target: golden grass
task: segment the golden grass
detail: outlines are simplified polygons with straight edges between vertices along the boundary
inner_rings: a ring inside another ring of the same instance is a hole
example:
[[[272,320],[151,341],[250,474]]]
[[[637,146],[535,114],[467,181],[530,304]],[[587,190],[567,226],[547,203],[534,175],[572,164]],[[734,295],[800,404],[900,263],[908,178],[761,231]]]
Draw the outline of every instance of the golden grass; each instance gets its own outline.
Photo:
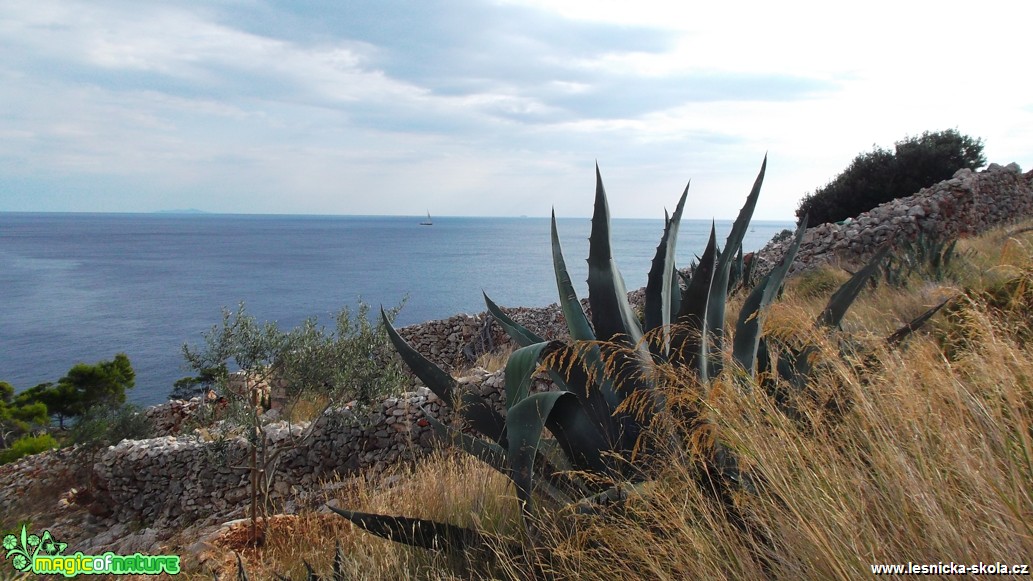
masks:
[[[460,376],[466,375],[474,369],[479,368],[483,369],[491,373],[499,371],[504,369],[514,349],[513,344],[507,344],[480,355],[471,367],[458,374]]]
[[[746,394],[726,377],[715,382],[704,403],[714,435],[733,450],[758,484],[758,494],[736,493],[731,511],[700,487],[700,462],[691,445],[674,447],[649,491],[632,497],[622,511],[591,519],[560,511],[543,517],[537,565],[555,579],[870,579],[874,563],[1027,563],[1033,553],[1033,354],[1016,331],[1033,321],[1025,303],[1008,308],[986,306],[984,288],[1029,290],[1033,280],[1033,234],[1010,236],[1000,231],[959,243],[964,259],[954,280],[942,284],[920,281],[904,291],[883,286],[864,292],[843,323],[856,355],[842,356],[839,342],[813,329],[813,323],[828,295],[790,292],[767,313],[766,327],[784,341],[807,341],[820,347],[812,394],[794,401],[803,418],[790,421],[760,388]],[[273,532],[266,547],[247,556],[252,578],[267,578],[275,571],[302,578],[302,558],[328,573],[336,538],[346,550],[349,579],[529,578],[527,565],[501,553],[473,564],[474,570],[451,572],[444,557],[394,544],[355,530],[337,515],[308,514],[295,517],[289,533]],[[506,479],[469,457],[439,453],[409,471],[401,468],[392,487],[358,480],[334,498],[342,506],[365,511],[426,518],[475,527],[513,538],[519,522],[511,485]],[[945,296],[958,296],[952,316],[911,337],[903,347],[891,348],[881,339]],[[956,335],[967,337],[948,355],[943,347]],[[823,405],[832,398],[845,404],[839,413]]]
[[[251,579],[267,579],[279,574],[298,579],[305,578],[306,571],[303,561],[308,561],[319,574],[330,575],[337,541],[346,557],[345,570],[347,579],[453,579],[450,569],[457,565],[443,556],[410,548],[366,534],[337,514],[306,510],[303,514],[276,517],[271,521],[264,545],[258,549],[246,547],[243,524],[239,534],[235,531],[214,544],[222,557],[204,567],[225,579],[237,573],[234,552],[239,550]],[[507,479],[472,457],[443,451],[434,453],[414,467],[400,466],[376,479],[355,478],[343,482],[341,487],[323,499],[331,505],[354,510],[429,519],[482,529],[503,536],[510,536],[519,522],[517,504]],[[206,570],[196,578],[211,579],[211,573]]]

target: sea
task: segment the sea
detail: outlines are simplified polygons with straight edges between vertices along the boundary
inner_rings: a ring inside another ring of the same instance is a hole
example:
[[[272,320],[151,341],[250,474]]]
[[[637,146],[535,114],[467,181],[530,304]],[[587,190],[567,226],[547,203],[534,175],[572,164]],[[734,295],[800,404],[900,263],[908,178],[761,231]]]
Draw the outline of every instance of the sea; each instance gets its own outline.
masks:
[[[557,301],[552,267],[549,218],[435,217],[431,226],[421,225],[425,217],[164,214],[0,213],[0,379],[20,390],[59,379],[77,362],[95,363],[126,352],[136,372],[136,387],[127,393],[128,401],[146,407],[166,400],[175,380],[191,374],[182,357],[183,344],[200,345],[202,334],[221,321],[222,310],[244,303],[249,314],[288,329],[313,316],[331,327],[334,314],[344,307],[355,309],[359,301],[390,308],[406,301],[396,323],[402,325],[484,311],[482,290],[501,306],[544,306]],[[614,258],[630,290],[643,286],[664,225],[661,220],[614,219],[611,225]],[[558,229],[566,261],[580,298],[586,295],[589,218],[560,218]],[[677,263],[686,265],[705,248],[711,225],[709,220],[682,220],[677,247]],[[745,251],[757,250],[793,222],[754,221],[744,241]],[[722,243],[731,226],[731,220],[715,222]]]

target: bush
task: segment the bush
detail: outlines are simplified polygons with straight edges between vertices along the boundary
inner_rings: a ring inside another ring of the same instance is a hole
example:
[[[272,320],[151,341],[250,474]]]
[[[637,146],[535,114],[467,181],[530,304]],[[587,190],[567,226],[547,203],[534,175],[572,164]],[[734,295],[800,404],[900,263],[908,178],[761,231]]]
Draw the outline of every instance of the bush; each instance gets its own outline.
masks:
[[[71,443],[91,448],[100,448],[116,444],[125,439],[138,440],[152,437],[154,430],[151,421],[139,408],[131,404],[123,404],[115,408],[100,406],[91,408],[82,415],[70,432],[69,439]]]
[[[811,225],[840,221],[860,214],[894,199],[911,195],[923,188],[949,178],[958,170],[964,168],[975,169],[985,164],[982,140],[963,135],[954,129],[934,133],[926,132],[918,137],[911,137],[895,143],[895,152],[876,147],[871,152],[859,154],[846,169],[827,184],[802,198],[796,213],[799,222],[806,214]]]
[[[10,448],[0,451],[0,465],[6,464],[17,460],[25,456],[31,455],[57,448],[59,443],[49,434],[44,434],[37,436],[25,436],[13,442]]]

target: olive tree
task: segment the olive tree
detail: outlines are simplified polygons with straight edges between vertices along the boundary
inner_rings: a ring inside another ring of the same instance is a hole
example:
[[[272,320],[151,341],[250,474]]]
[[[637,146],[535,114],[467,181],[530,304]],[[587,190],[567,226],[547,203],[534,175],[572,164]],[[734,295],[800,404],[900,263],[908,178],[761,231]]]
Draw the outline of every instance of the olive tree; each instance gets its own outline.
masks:
[[[283,330],[274,322],[259,322],[241,303],[235,312],[224,308],[221,322],[204,335],[200,346],[183,345],[183,354],[190,368],[229,402],[229,423],[240,428],[248,446],[246,466],[237,467],[249,473],[251,540],[258,541],[261,537],[258,527],[259,518],[264,524],[269,508],[269,495],[279,458],[285,450],[298,446],[311,435],[315,420],[298,434],[291,428],[292,410],[301,400],[319,401],[324,412],[331,406],[354,400],[360,406],[365,406],[389,393],[400,393],[407,381],[407,376],[390,346],[383,324],[369,322],[369,305],[360,301],[356,312],[344,307],[335,317],[333,328],[324,327],[313,316],[292,329]],[[263,427],[281,419],[287,420],[289,437],[278,443],[271,441]],[[283,407],[276,413],[270,413],[271,400],[276,397]],[[400,306],[388,312],[388,320],[394,320]]]

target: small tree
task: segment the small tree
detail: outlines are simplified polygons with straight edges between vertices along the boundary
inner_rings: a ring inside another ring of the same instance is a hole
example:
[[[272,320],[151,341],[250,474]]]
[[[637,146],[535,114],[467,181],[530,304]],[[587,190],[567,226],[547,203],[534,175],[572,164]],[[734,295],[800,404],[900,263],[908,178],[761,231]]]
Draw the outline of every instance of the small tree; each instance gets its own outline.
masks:
[[[248,448],[248,464],[239,468],[249,473],[251,536],[252,543],[262,538],[257,525],[261,516],[264,528],[269,505],[269,494],[280,456],[286,450],[299,445],[313,432],[315,421],[297,438],[291,430],[287,442],[273,443],[262,428],[273,420],[265,411],[269,390],[280,389],[289,409],[304,397],[317,395],[328,398],[325,409],[337,402],[355,399],[361,404],[371,402],[384,394],[401,391],[407,377],[390,347],[386,332],[381,324],[373,325],[368,318],[369,306],[361,302],[355,316],[346,307],[337,315],[335,328],[329,331],[311,317],[290,331],[281,331],[275,323],[260,323],[240,304],[234,313],[224,309],[222,323],[203,335],[203,345],[197,348],[183,345],[184,358],[199,378],[207,377],[215,381],[217,390],[231,401],[232,418],[243,429]],[[387,314],[393,321],[399,307]],[[236,374],[226,373],[231,368],[240,369]]]
[[[0,448],[6,448],[17,438],[47,424],[49,417],[47,408],[43,403],[20,400],[14,397],[14,388],[10,383],[0,381]]]
[[[875,146],[871,152],[859,154],[847,168],[826,185],[803,197],[796,212],[798,223],[806,215],[811,225],[839,221],[856,216],[894,199],[911,195],[923,188],[949,178],[958,170],[964,168],[975,169],[985,164],[982,140],[963,135],[952,129],[933,133],[928,132],[896,142],[894,152]]]
[[[173,385],[173,389],[169,395],[169,399],[188,400],[197,396],[201,396],[214,389],[228,372],[226,368],[223,366],[221,367],[201,369],[197,376],[190,376],[179,379]]]
[[[106,360],[91,364],[79,363],[73,366],[65,376],[58,380],[57,384],[46,383],[38,385],[18,395],[16,400],[22,404],[43,403],[51,415],[57,416],[60,428],[64,430],[64,419],[80,416],[93,407],[114,408],[125,403],[125,391],[135,386],[135,373],[127,356],[123,353],[119,353],[110,361]]]

